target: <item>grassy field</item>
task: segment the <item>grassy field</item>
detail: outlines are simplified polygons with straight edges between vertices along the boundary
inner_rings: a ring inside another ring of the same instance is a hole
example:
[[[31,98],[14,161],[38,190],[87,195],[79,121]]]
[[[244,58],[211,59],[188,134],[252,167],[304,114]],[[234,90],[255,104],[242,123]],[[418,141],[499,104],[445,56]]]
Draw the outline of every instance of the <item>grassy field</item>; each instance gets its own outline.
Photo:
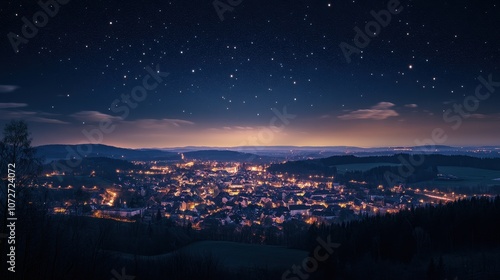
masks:
[[[348,171],[366,171],[376,167],[383,166],[398,166],[401,164],[388,163],[384,163],[380,162],[382,163],[372,163],[356,164],[352,164],[336,165],[338,173],[343,174]]]
[[[437,168],[441,173],[446,174],[450,174],[469,180],[492,180],[500,178],[500,171],[496,170],[491,170],[474,168],[462,167],[445,166],[441,166]]]
[[[476,168],[447,166],[438,166],[439,173],[450,175],[458,176],[458,180],[435,180],[411,184],[416,187],[475,187],[479,185],[487,186],[496,185],[500,185],[500,171],[496,170],[489,170]],[[381,163],[354,164],[336,165],[339,174],[345,174],[345,172],[354,170],[365,171],[380,166],[398,166],[398,164],[386,163],[379,162]]]
[[[496,185],[500,185],[500,171],[496,170],[490,170],[474,168],[464,167],[443,166],[439,166],[438,169],[440,173],[448,175],[453,175],[459,178],[456,180],[436,180],[415,184],[415,186],[422,186],[422,184],[437,187],[475,187],[479,185],[487,186]]]

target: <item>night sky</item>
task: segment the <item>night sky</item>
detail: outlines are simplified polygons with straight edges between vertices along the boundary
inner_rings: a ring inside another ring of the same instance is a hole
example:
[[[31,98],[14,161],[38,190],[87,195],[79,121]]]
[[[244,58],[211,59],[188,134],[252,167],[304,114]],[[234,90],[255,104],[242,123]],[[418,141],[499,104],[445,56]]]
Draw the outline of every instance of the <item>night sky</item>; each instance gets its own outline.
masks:
[[[88,1],[66,0],[44,25],[41,17],[37,34],[28,39],[22,33],[23,17],[33,23],[33,14],[44,10],[34,1],[2,1],[0,5],[1,34],[0,47],[0,126],[12,118],[28,120],[35,145],[62,143],[100,143],[124,147],[150,147],[272,145],[323,146],[343,145],[368,147],[397,145],[412,146],[432,137],[434,129],[442,129],[448,138],[443,145],[496,145],[500,143],[500,58],[500,10],[496,1],[402,1],[386,26],[374,31],[367,46],[355,47],[355,28],[363,29],[375,17],[369,12],[387,10],[389,1],[278,1],[223,0],[216,2],[218,9],[231,8],[218,14],[213,1]],[[348,63],[340,45],[344,42],[355,48]],[[487,86],[479,80],[479,76],[494,81]],[[476,88],[480,85],[480,98],[476,98]]]

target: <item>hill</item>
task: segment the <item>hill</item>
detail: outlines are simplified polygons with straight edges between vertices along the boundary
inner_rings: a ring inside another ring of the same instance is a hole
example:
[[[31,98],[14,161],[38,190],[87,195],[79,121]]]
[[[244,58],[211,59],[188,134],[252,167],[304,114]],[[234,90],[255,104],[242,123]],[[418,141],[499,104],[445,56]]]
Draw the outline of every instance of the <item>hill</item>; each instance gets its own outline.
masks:
[[[66,164],[65,160],[55,160],[44,165],[44,170],[48,172],[56,170],[64,171],[66,175],[77,176],[98,177],[107,180],[115,181],[117,179],[116,170],[121,170],[125,171],[142,169],[142,165],[137,165],[125,160],[102,157],[91,157],[87,158],[83,158],[79,164],[72,168],[59,168],[67,165]]]
[[[456,155],[419,155],[398,154],[390,156],[377,156],[359,157],[350,155],[348,156],[334,156],[326,158],[309,160],[295,161],[291,161],[284,163],[271,165],[267,171],[284,173],[285,172],[291,173],[306,174],[314,173],[325,174],[336,172],[336,167],[341,165],[366,164],[377,164],[383,166],[406,165],[412,165],[416,167],[421,166],[444,166],[467,167],[494,170],[500,170],[500,158],[480,158],[468,156]],[[424,159],[420,164],[411,164],[411,163],[421,161],[420,157]]]
[[[301,263],[303,259],[307,257],[307,251],[285,248],[287,247],[253,244],[249,244],[225,241],[200,241],[188,245],[176,251],[169,253],[151,256],[130,254],[131,253],[123,253],[115,251],[103,251],[103,253],[114,256],[114,258],[123,260],[123,262],[137,260],[146,262],[150,261],[167,262],[181,254],[188,257],[206,256],[210,256],[219,261],[228,269],[235,270],[245,268],[247,269],[268,267],[272,269],[279,269],[284,270],[288,268],[292,265]]]
[[[149,160],[182,161],[182,154],[179,152],[175,152],[156,149],[134,149],[122,148],[98,144],[84,144],[82,145],[46,145],[36,147],[37,156],[42,157],[47,162],[58,160],[65,160],[69,157],[72,158],[76,157],[89,158],[95,157],[119,159],[131,161],[136,160],[151,161]],[[188,151],[183,154],[185,160],[205,160],[224,161],[247,162],[270,162],[278,158],[267,156],[241,152],[225,150],[201,150],[199,151]]]
[[[61,159],[65,159],[69,157],[81,156],[82,157],[103,157],[119,159],[134,160],[152,160],[156,159],[169,160],[179,160],[181,156],[177,153],[152,149],[132,149],[122,148],[98,144],[81,144],[79,145],[45,145],[36,147],[37,156],[43,157],[45,161],[49,161]],[[80,154],[73,154],[78,152]]]
[[[270,162],[277,159],[272,157],[266,156],[261,156],[249,153],[245,153],[233,151],[225,150],[203,150],[199,151],[193,151],[184,153],[185,159],[208,160],[223,161],[248,162]]]

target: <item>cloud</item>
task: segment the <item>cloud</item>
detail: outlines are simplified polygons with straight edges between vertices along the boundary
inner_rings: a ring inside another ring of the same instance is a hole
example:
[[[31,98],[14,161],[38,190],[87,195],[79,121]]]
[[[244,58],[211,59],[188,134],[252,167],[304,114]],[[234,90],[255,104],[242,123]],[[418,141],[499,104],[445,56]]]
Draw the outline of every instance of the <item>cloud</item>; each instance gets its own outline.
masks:
[[[48,118],[48,116],[57,116],[54,114],[41,112],[25,111],[16,111],[4,110],[0,110],[0,119],[22,119],[27,121],[30,122],[47,123],[52,124],[68,124],[70,123],[66,122],[53,118]]]
[[[338,118],[344,120],[367,119],[378,120],[382,120],[386,119],[390,117],[395,117],[400,115],[393,109],[389,109],[396,105],[390,102],[389,102],[381,102],[368,109],[361,109],[353,111],[343,115],[338,116]]]
[[[488,118],[488,116],[484,114],[470,114],[470,118],[479,119],[484,119]]]
[[[379,103],[373,106],[372,109],[381,110],[383,110],[388,109],[396,105],[390,102],[379,102]]]
[[[4,93],[8,92],[12,92],[19,88],[18,86],[14,85],[0,85],[0,92]]]
[[[427,110],[422,111],[426,113],[430,116],[434,116],[434,113],[428,110]]]
[[[70,115],[74,118],[80,121],[90,123],[98,123],[102,121],[109,121],[114,122],[125,125],[132,126],[139,128],[154,129],[170,127],[179,127],[187,125],[193,125],[194,123],[190,121],[179,119],[139,119],[135,120],[127,121],[122,118],[118,116],[114,116],[96,111],[81,111]]]
[[[41,117],[34,117],[28,120],[41,123],[58,124],[68,124],[70,123],[66,122],[60,120],[47,118]]]
[[[29,105],[25,103],[0,103],[0,109],[12,108],[16,108],[25,107]]]
[[[258,129],[256,127],[244,126],[223,126],[225,127],[215,128],[209,128],[206,130],[215,131],[222,131],[220,130],[226,131],[230,131],[228,130],[235,131],[247,131],[254,130]]]
[[[122,118],[98,112],[99,111],[82,111],[72,114],[71,116],[76,119],[83,122],[90,122],[88,123],[96,122],[96,123],[107,120],[114,121],[118,121],[122,120]]]
[[[129,125],[134,125],[139,127],[140,128],[151,129],[155,128],[156,129],[161,128],[174,127],[178,127],[190,125],[194,125],[194,123],[190,121],[178,119],[138,119],[140,120],[129,121],[125,121],[122,123]]]
[[[170,119],[166,118],[162,119],[147,119],[125,120],[124,118],[103,113],[96,111],[82,111],[69,115],[79,121],[84,122],[87,124],[94,124],[106,121],[121,126],[133,129],[159,130],[169,128],[184,127],[182,126],[194,125],[194,123],[190,121],[179,119]]]
[[[407,104],[403,106],[406,106],[404,107],[411,108],[416,108],[419,106],[416,104]]]
[[[473,119],[499,119],[500,117],[500,113],[496,113],[494,114],[470,114],[469,117]]]
[[[234,126],[235,129],[242,130],[252,130],[255,128],[247,126],[246,127],[240,126],[239,126]]]

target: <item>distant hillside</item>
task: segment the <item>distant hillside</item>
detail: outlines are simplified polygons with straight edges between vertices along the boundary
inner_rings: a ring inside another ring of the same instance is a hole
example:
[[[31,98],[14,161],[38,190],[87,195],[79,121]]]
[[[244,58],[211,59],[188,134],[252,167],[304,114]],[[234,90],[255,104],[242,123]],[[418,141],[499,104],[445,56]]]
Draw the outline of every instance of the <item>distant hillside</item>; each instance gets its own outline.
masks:
[[[97,157],[101,157],[128,160],[182,160],[182,153],[153,149],[129,149],[97,144],[89,144],[87,145],[48,145],[36,147],[37,155],[44,158],[45,162],[50,162],[54,160],[65,160],[69,157],[73,158],[79,156],[88,158]],[[274,157],[265,156],[226,150],[202,150],[198,151],[191,151],[183,153],[185,160],[206,160],[223,161],[246,162],[270,162],[277,159]],[[82,151],[80,155],[73,153],[78,151]]]
[[[285,172],[299,174],[329,174],[336,171],[335,168],[338,165],[354,164],[387,163],[387,165],[401,164],[405,165],[405,161],[409,165],[412,161],[409,154],[398,154],[391,156],[370,156],[366,157],[346,156],[334,156],[326,158],[309,160],[295,161],[291,161],[280,164],[274,164],[269,167],[267,171],[284,173]],[[479,158],[467,156],[451,155],[424,155],[425,161],[420,165],[431,166],[445,166],[468,167],[493,170],[500,170],[500,158]],[[415,160],[419,160],[419,156],[415,156]],[[401,162],[400,158],[404,159]]]
[[[142,168],[142,166],[134,164],[130,162],[125,160],[102,157],[92,157],[88,158],[83,158],[80,164],[74,167],[71,167],[68,169],[64,167],[68,167],[65,160],[59,160],[53,161],[44,165],[44,169],[47,171],[54,171],[54,165],[56,170],[64,171],[68,175],[84,176],[95,177],[99,177],[110,180],[114,180],[117,179],[117,175],[116,170],[128,171],[129,170],[137,170]]]
[[[264,156],[259,156],[254,154],[237,152],[236,151],[222,150],[204,150],[200,151],[193,151],[184,153],[184,157],[188,160],[192,159],[203,160],[227,161],[244,162],[270,162],[277,159],[272,157]]]
[[[474,146],[458,147],[439,145],[433,146],[411,146],[405,147],[401,146],[385,147],[377,147],[367,148],[348,146],[261,146],[257,147],[251,146],[225,147],[218,147],[194,146],[171,148],[165,148],[161,150],[176,152],[183,152],[213,150],[228,150],[246,153],[256,154],[262,156],[267,156],[291,160],[300,160],[322,158],[333,156],[351,155],[360,156],[389,156],[400,153],[419,154],[423,153],[428,154],[453,155],[466,155],[474,157],[485,157],[489,158],[496,157],[500,157],[500,147],[492,146]]]
[[[36,147],[37,155],[42,157],[47,161],[62,159],[66,159],[68,156],[73,157],[78,156],[71,153],[71,151],[78,152],[76,151],[81,151],[80,156],[93,157],[104,157],[131,160],[176,160],[180,159],[180,155],[177,153],[159,150],[149,149],[133,149],[121,148],[98,144],[85,144],[83,145],[47,145]]]

